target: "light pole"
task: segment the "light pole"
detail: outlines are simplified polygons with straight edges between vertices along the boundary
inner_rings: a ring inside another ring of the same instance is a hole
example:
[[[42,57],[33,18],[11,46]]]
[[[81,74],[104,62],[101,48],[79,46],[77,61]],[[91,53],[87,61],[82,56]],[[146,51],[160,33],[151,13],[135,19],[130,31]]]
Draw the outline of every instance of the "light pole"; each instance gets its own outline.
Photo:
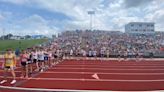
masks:
[[[19,37],[19,49],[21,49],[21,31],[19,34],[20,39]]]
[[[88,15],[90,15],[90,29],[92,32],[93,27],[92,29],[93,25],[92,23],[93,19],[93,15],[95,14],[95,11],[88,11]]]
[[[3,35],[3,40],[5,40],[5,29],[4,28],[2,29]]]

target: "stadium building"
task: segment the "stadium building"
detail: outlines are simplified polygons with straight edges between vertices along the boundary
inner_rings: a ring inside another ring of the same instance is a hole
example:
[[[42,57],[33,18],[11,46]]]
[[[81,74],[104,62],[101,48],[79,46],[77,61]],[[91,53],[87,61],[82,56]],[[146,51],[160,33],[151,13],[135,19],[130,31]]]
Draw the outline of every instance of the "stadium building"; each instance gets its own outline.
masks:
[[[125,33],[138,34],[154,34],[155,33],[155,29],[154,24],[153,22],[131,22],[125,25]]]

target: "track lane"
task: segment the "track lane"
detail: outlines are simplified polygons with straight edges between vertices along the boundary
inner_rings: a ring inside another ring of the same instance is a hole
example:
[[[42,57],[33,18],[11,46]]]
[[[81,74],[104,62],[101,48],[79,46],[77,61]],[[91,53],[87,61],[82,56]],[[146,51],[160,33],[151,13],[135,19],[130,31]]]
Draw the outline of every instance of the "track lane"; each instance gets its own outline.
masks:
[[[129,70],[131,69],[127,70],[120,70],[122,69],[116,70],[106,70],[92,69],[50,69],[47,71],[52,72],[97,72],[110,73],[164,73],[164,70]]]
[[[98,74],[97,72],[97,76],[98,75],[100,79],[113,79],[118,80],[116,79],[121,80],[155,80],[164,79],[164,75],[150,75],[152,76],[148,75],[122,75],[108,74]],[[48,74],[50,73],[43,73],[45,74],[41,74],[40,73],[39,78],[69,78],[73,79],[71,78],[80,79],[96,79],[91,76],[95,73],[91,74],[87,74],[83,73],[85,74],[81,73],[77,74],[70,73],[64,74],[66,73],[54,73]]]
[[[164,69],[164,65],[157,65],[159,66],[155,65],[148,66],[146,65],[147,66],[144,65],[140,66],[142,65],[138,66],[134,65],[128,66],[130,65],[122,66],[117,66],[119,65],[115,66],[117,65],[113,66],[115,65],[111,66],[107,66],[95,65],[94,66],[90,65],[84,65],[86,66],[82,65],[56,65],[54,68],[59,68],[57,67],[62,68],[83,68],[81,67],[90,68],[104,68],[102,69],[106,68],[110,69],[111,68],[119,68],[117,69],[122,68],[123,68],[127,69],[125,68],[132,69],[136,68],[141,69],[150,69],[154,68],[159,69]],[[52,68],[52,69],[53,69],[53,68]]]
[[[144,91],[149,90],[147,91],[154,90],[160,90],[164,89],[163,87],[164,81],[163,82],[157,81],[159,82],[141,82],[143,83],[139,82],[119,82],[113,81],[115,82],[110,81],[112,82],[106,81],[87,81],[83,80],[85,81],[69,80],[53,80],[55,81],[51,80],[38,80],[40,81],[33,80],[29,80],[29,81],[21,86],[21,87],[36,88],[46,88],[55,89],[53,88],[58,89],[72,89],[89,90],[108,90],[125,91],[141,91],[146,90]]]
[[[87,62],[71,61],[64,61],[58,65],[40,74],[34,78],[29,79],[28,81],[18,86],[21,87],[43,88],[69,89],[73,89],[94,90],[114,90],[119,91],[119,90],[123,91],[131,90],[135,91],[146,90],[161,90],[163,89],[164,79],[164,67],[164,63],[160,61],[152,63],[142,62],[128,62],[130,61],[122,62],[102,62],[94,61],[96,62],[91,61]],[[95,79],[91,76],[95,73],[98,73],[99,78],[100,77],[101,81]],[[17,71],[18,75],[19,73],[19,68]],[[52,73],[54,72],[61,72],[59,73]],[[73,73],[68,73],[70,72],[75,72]],[[102,74],[105,73],[107,74]],[[116,73],[118,74],[113,74]],[[130,75],[127,74],[129,73]]]

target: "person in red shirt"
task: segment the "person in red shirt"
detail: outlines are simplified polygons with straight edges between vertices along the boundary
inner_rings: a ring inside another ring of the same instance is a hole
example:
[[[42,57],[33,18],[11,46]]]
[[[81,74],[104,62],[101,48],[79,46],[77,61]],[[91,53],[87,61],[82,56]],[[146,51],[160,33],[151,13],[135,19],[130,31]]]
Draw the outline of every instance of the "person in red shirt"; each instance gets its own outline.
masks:
[[[28,60],[28,55],[25,50],[23,50],[20,56],[20,61],[22,70],[21,73],[22,71],[21,78],[25,78],[23,77],[28,78],[28,63],[27,58]]]

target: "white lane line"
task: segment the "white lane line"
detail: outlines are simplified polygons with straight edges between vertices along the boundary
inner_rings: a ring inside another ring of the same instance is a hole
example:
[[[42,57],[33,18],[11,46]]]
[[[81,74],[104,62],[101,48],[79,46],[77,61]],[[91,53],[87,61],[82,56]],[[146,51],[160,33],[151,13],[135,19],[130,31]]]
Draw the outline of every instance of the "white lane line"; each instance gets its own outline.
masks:
[[[61,70],[59,69],[63,70],[62,69],[70,70],[74,69],[75,70],[79,70],[77,69],[82,70],[119,70],[123,71],[126,70],[130,71],[135,70],[143,71],[146,70],[151,71],[160,70],[164,70],[164,69],[116,69],[118,68],[113,69],[109,69],[97,68],[63,68],[58,67],[54,68],[50,68],[49,70]]]
[[[110,73],[96,72],[84,72],[84,74],[94,74],[94,73],[106,75],[164,75],[164,73]],[[44,72],[41,74],[50,74],[48,73],[53,74],[81,74],[81,72],[52,72],[46,71],[48,72]]]
[[[126,66],[118,66],[114,65],[110,66],[103,66],[105,65],[101,66],[103,65],[99,66],[101,65],[89,66],[84,66],[88,68],[96,67],[107,68],[111,68],[115,67],[120,68],[120,67],[124,68],[135,67],[139,68],[137,67],[147,67],[145,68],[150,67],[164,67],[164,65],[160,65],[156,66],[155,65],[151,66],[145,66],[141,65],[135,66],[137,65],[133,66],[133,63],[132,65],[128,66],[130,65]],[[82,65],[58,65],[55,67],[75,67],[73,66],[78,67],[82,67]]]
[[[119,60],[119,58],[105,58],[104,56],[104,58],[98,57],[94,58],[96,57],[90,58],[92,57],[65,57],[65,60],[78,60],[76,59],[85,60],[105,60],[103,61],[110,60]],[[150,61],[154,60],[158,60],[161,61],[159,60],[163,61],[164,59],[164,58],[141,58],[142,62],[144,60],[152,60]],[[126,58],[132,60],[137,59],[135,58]],[[120,59],[124,59],[122,58],[120,58]]]
[[[7,89],[14,90],[18,90],[22,91],[20,90],[27,91],[32,91],[45,92],[43,91],[50,92],[133,92],[135,91],[118,91],[103,90],[80,90],[66,89],[55,89],[41,88],[30,88],[16,87],[2,86],[0,86],[1,89]],[[155,90],[153,91],[140,91],[139,92],[163,92],[164,90]],[[139,91],[137,91],[134,92],[137,92],[138,92]]]
[[[37,77],[39,78],[28,78],[28,80],[36,80],[51,81],[84,81],[88,82],[86,81],[97,82],[164,82],[164,79],[158,79],[144,80],[131,80],[117,79],[98,79],[100,80],[94,79],[83,79],[69,78],[41,78]],[[20,77],[16,77],[16,79],[22,79]],[[0,78],[3,78],[3,76],[0,76]],[[13,77],[9,77],[7,78],[11,78]]]
[[[86,74],[94,74],[95,73],[105,75],[164,75],[164,73],[110,73],[96,72],[55,72],[51,71],[53,72],[49,71],[45,71],[47,72],[42,72],[39,74],[83,74],[81,73]],[[21,73],[21,71],[14,71],[17,73]],[[2,72],[1,69],[0,72]]]
[[[120,64],[116,65],[118,64],[114,65],[110,65],[109,63],[109,65],[105,64],[107,65],[101,64],[88,64],[90,65],[84,64],[86,65],[78,64],[60,64],[55,66],[82,66],[80,67],[84,66],[88,66],[89,68],[89,66],[96,67],[114,67],[112,66],[117,67],[133,67],[131,66],[138,67],[145,67],[143,66],[147,67],[152,66],[158,66],[156,67],[160,66],[164,66],[164,64],[145,64],[147,65],[141,64],[127,64],[129,65],[125,64],[127,65]]]
[[[1,89],[5,89],[16,90],[29,91],[34,91],[45,92],[43,91],[50,92],[120,92],[118,91],[109,91],[95,90],[78,90],[64,89],[54,89],[40,88],[30,88],[16,87],[2,86],[0,86]]]
[[[105,75],[164,75],[164,73],[110,73],[96,72],[55,72],[51,71],[53,72],[49,71],[45,71],[47,72],[42,72],[39,74],[94,74],[95,73]],[[21,71],[14,71],[17,73],[21,73]],[[1,73],[1,69],[0,71]]]
[[[37,80],[47,80],[51,81],[55,80],[68,81],[88,81],[99,82],[97,81],[104,82],[109,82],[107,81],[114,82],[164,82],[164,79],[148,80],[127,80],[113,79],[98,79],[100,80],[94,79],[78,79],[64,78],[32,78],[30,79]]]

